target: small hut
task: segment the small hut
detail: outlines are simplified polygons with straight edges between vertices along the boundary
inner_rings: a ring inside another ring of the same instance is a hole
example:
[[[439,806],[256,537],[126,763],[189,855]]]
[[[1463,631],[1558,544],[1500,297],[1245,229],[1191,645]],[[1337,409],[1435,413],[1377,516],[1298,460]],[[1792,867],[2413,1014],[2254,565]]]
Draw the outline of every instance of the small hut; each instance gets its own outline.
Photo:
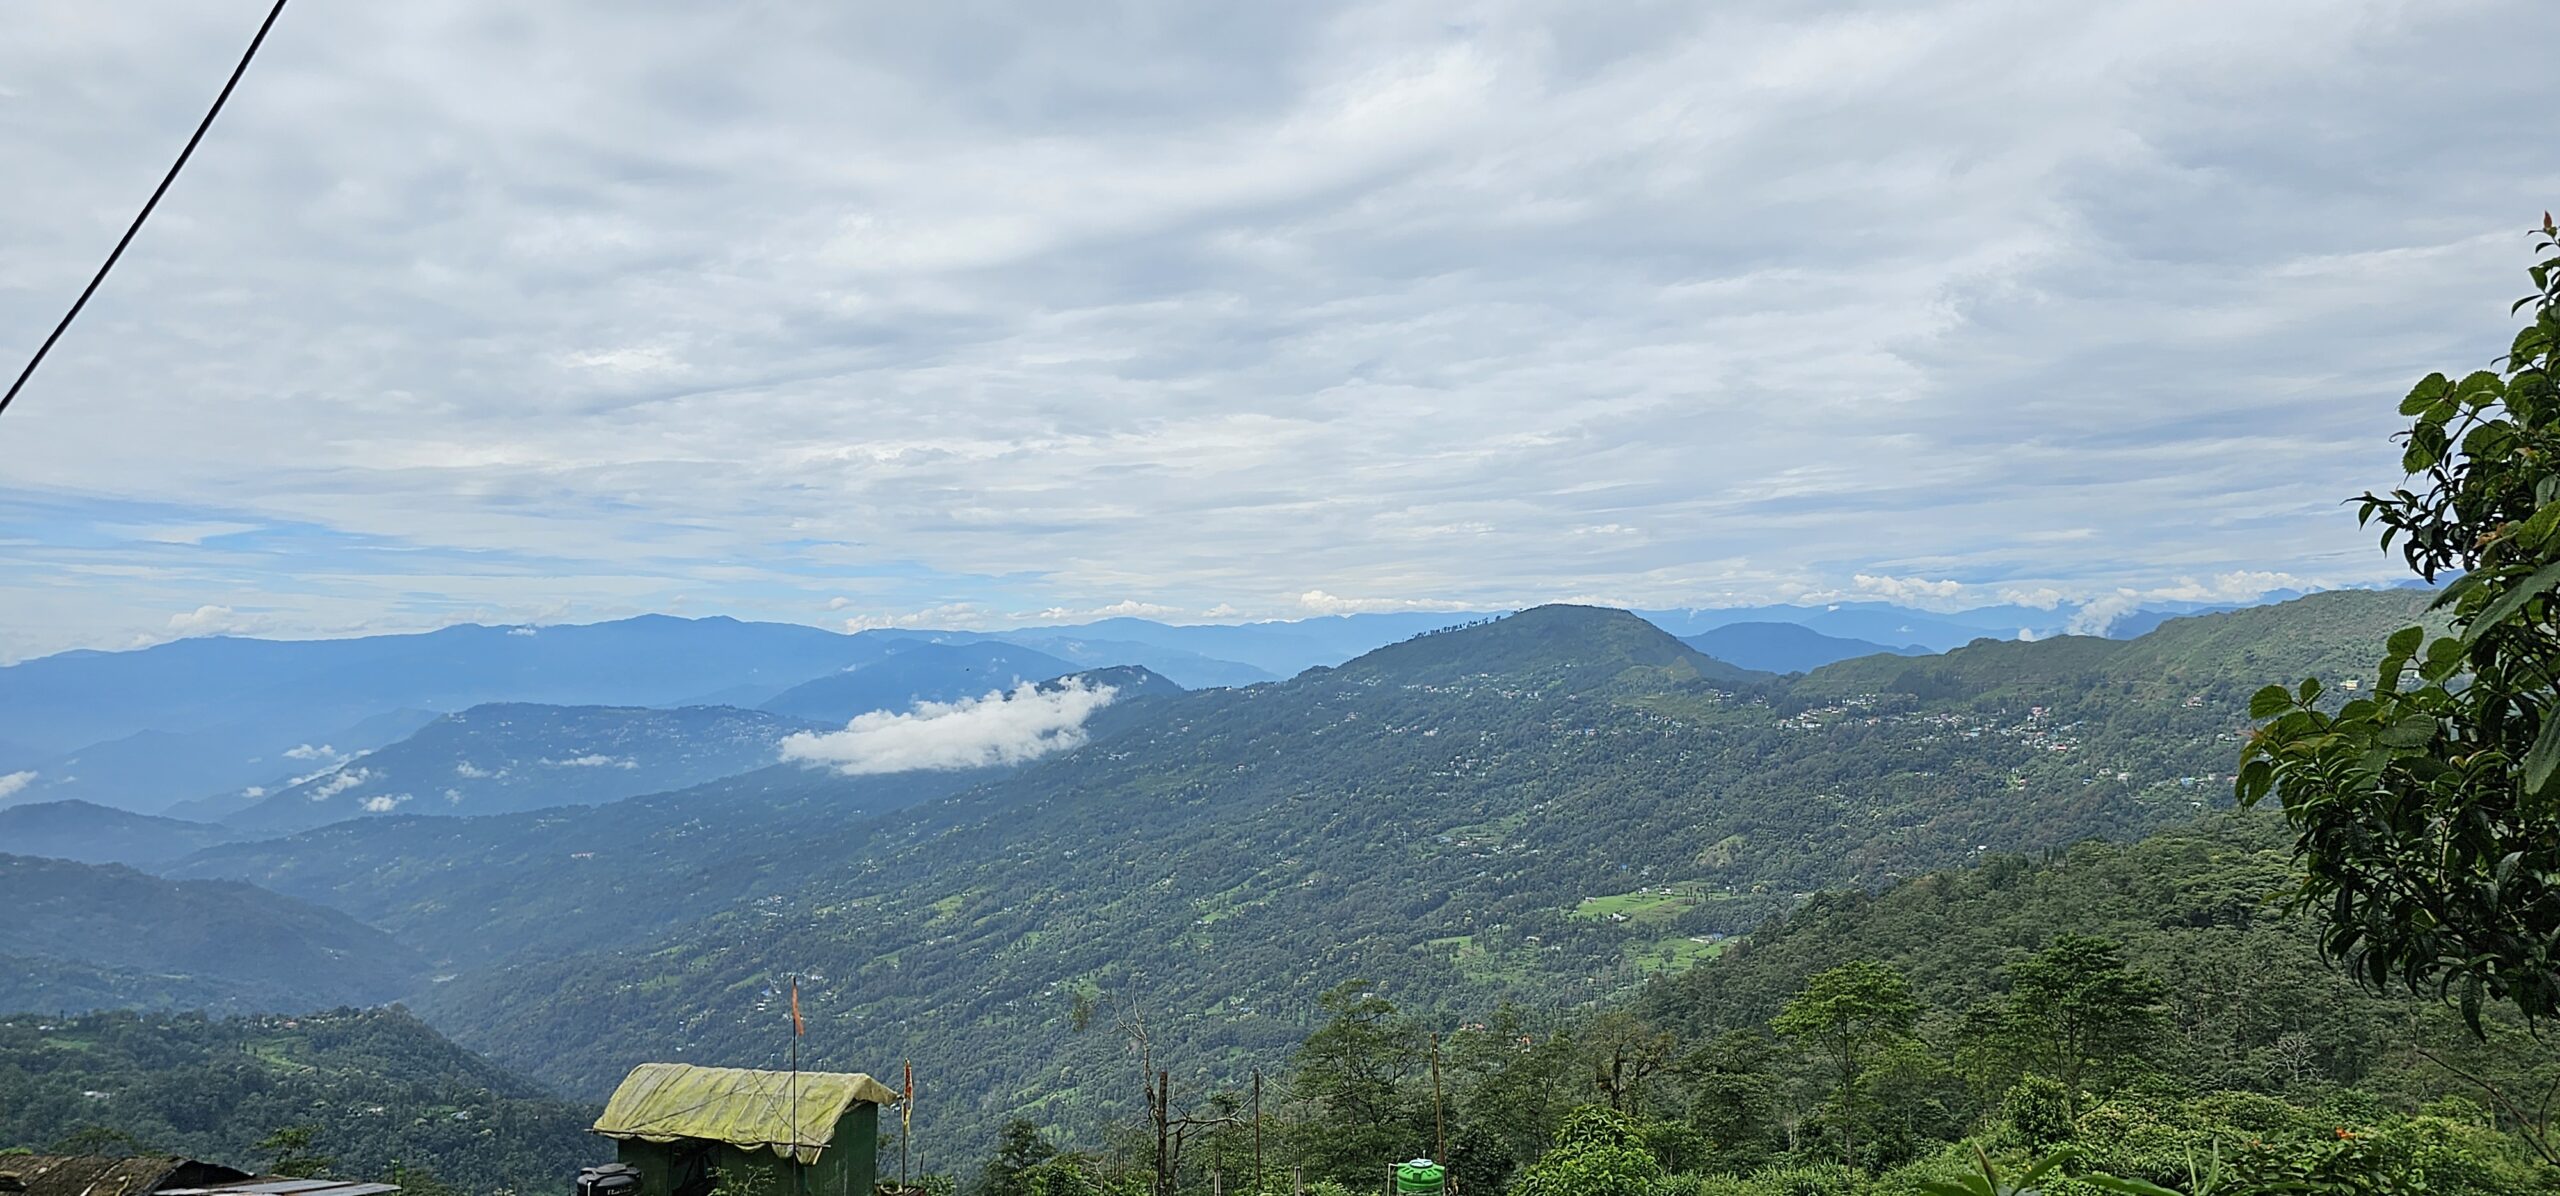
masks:
[[[717,1183],[772,1196],[872,1196],[876,1175],[879,1109],[898,1100],[897,1093],[867,1075],[855,1073],[789,1072],[653,1063],[637,1066],[612,1095],[593,1132],[617,1140],[617,1160],[638,1170],[640,1196],[704,1196]]]

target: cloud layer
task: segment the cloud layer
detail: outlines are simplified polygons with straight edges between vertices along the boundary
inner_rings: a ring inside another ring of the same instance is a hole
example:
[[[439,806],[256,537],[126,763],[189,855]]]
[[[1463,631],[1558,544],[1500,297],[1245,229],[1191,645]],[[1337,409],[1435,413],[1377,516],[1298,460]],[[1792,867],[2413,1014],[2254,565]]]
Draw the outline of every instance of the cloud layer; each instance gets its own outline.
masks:
[[[950,703],[920,702],[909,712],[872,712],[853,718],[841,732],[791,734],[781,742],[784,759],[828,766],[845,775],[962,769],[1022,763],[1084,744],[1086,720],[1113,700],[1116,690],[1072,678],[1048,690],[1027,681],[1013,690]]]
[[[456,2],[295,8],[162,210],[0,431],[0,656],[223,630],[291,634],[673,611],[882,626],[955,610],[983,623],[1105,608],[1268,615],[1446,606],[1485,609],[1590,593],[1666,607],[1858,593],[1862,581],[2090,596],[2253,570],[2345,584],[2389,572],[2338,501],[2392,478],[2391,404],[2416,375],[2482,366],[2504,346],[2529,220],[2560,196],[2541,118],[2558,106],[2529,1],[2232,0],[2201,21],[2187,2],[1601,5],[1554,2],[884,6]],[[34,1],[0,41],[0,156],[19,180],[0,230],[0,360],[23,361],[180,140],[259,15],[253,3]]]

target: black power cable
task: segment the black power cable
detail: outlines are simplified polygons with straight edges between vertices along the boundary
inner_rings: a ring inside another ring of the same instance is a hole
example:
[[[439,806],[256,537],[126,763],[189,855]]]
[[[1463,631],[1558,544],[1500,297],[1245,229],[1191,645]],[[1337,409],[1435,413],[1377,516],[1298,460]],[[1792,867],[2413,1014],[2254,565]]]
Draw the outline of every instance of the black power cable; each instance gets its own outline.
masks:
[[[236,87],[284,7],[287,0],[276,1],[229,78],[169,170],[91,280],[0,399],[0,412],[4,412],[24,387],[30,377],[105,279],[191,156]]]

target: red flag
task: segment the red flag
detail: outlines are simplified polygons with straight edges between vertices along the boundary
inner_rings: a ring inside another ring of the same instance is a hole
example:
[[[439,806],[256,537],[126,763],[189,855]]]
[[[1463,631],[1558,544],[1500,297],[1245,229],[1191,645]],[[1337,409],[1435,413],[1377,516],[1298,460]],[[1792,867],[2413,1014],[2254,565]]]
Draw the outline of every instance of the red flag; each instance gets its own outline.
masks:
[[[904,1066],[904,1085],[901,1102],[902,1123],[901,1128],[903,1133],[911,1131],[913,1089],[914,1091],[912,1061],[908,1060]]]
[[[796,977],[791,981],[790,994],[790,1008],[795,1037],[804,1035],[805,1031],[801,1010]]]

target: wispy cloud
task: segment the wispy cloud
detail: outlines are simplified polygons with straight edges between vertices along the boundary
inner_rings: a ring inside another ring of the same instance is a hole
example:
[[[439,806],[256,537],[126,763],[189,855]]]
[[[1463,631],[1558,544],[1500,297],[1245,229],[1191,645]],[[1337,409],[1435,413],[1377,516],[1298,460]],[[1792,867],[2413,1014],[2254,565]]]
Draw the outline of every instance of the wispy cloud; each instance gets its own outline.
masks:
[[[1027,682],[1012,690],[949,703],[922,702],[906,713],[874,712],[855,717],[842,731],[794,734],[781,741],[784,759],[828,766],[848,775],[925,770],[949,770],[1021,763],[1084,744],[1086,719],[1113,700],[1116,690],[1071,679],[1048,690]]]

